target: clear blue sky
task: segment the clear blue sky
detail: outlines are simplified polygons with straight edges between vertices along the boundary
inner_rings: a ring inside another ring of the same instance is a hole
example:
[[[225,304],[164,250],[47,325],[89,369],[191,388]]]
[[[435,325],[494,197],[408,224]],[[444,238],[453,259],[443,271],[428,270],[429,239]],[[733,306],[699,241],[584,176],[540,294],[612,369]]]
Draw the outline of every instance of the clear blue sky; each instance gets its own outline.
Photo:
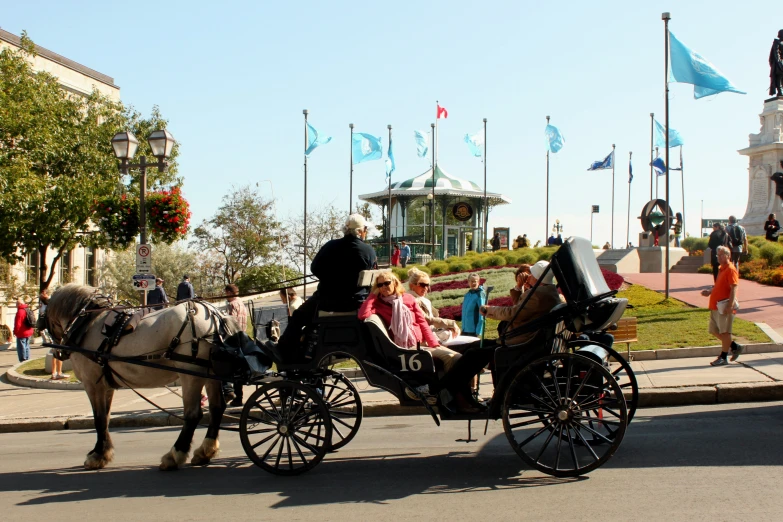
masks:
[[[694,101],[691,85],[671,84],[671,124],[684,138],[687,231],[696,232],[702,199],[705,217],[743,216],[747,200],[747,159],[735,152],[748,145],[748,133],[755,133],[769,81],[767,59],[772,40],[783,25],[783,8],[767,1],[592,2],[444,1],[347,2],[343,0],[286,2],[62,2],[29,0],[6,3],[0,13],[0,27],[15,34],[26,30],[36,43],[115,78],[124,101],[145,113],[156,103],[170,122],[170,130],[182,144],[181,171],[196,223],[211,215],[230,186],[272,179],[281,217],[302,211],[302,109],[309,109],[312,124],[335,139],[311,155],[309,202],[314,206],[332,203],[348,207],[349,122],[359,131],[386,137],[386,124],[393,124],[397,165],[394,181],[416,176],[428,168],[428,162],[416,156],[413,129],[426,129],[434,120],[436,99],[450,111],[448,120],[441,120],[439,163],[447,172],[482,184],[482,163],[469,155],[461,137],[480,129],[482,118],[488,118],[488,189],[508,195],[514,202],[493,212],[489,226],[510,226],[512,235],[527,233],[536,240],[544,235],[545,150],[543,132],[547,113],[566,136],[566,146],[551,159],[550,225],[559,217],[567,233],[590,237],[590,204],[602,206],[595,222],[594,243],[604,243],[610,236],[611,171],[585,172],[590,163],[607,155],[616,142],[615,245],[625,242],[628,152],[633,151],[635,176],[631,197],[631,242],[637,244],[639,210],[649,198],[650,111],[663,121],[663,11],[672,11],[671,29],[680,40],[709,59],[747,95],[725,94]],[[354,195],[383,189],[384,162],[358,164],[354,173]],[[672,176],[672,206],[682,208],[679,176]]]

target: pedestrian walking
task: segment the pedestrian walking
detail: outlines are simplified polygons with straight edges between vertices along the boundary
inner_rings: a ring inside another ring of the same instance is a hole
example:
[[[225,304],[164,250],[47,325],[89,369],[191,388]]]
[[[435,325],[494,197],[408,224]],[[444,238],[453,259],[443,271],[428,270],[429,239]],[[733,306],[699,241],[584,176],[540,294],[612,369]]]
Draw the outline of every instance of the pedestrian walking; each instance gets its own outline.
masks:
[[[781,228],[779,221],[776,219],[776,215],[773,213],[768,215],[768,220],[764,223],[765,236],[766,240],[776,242],[778,242],[779,232]]]
[[[156,280],[156,287],[148,293],[147,300],[147,305],[158,305],[156,306],[152,306],[152,309],[157,310],[161,309],[168,305],[169,301],[164,288],[164,280],[159,277]]]
[[[30,339],[34,332],[34,325],[32,319],[32,313],[29,309],[29,305],[25,304],[21,296],[17,298],[17,308],[14,323],[13,335],[17,338],[16,343],[18,359],[20,363],[29,360],[30,356]]]
[[[182,282],[180,282],[177,288],[176,300],[179,301],[191,299],[195,298],[195,292],[188,275],[184,275]]]
[[[228,315],[235,318],[238,324],[240,331],[245,332],[247,327],[247,311],[244,304],[238,296],[240,292],[236,284],[230,284],[225,286],[224,291],[227,301],[227,311]],[[243,391],[242,386],[236,383],[224,382],[223,387],[223,395],[228,404],[230,400],[230,406],[241,406],[243,402]]]
[[[746,233],[743,227],[737,223],[736,217],[732,215],[729,218],[729,223],[726,228],[726,232],[729,238],[731,253],[731,260],[737,270],[741,255],[748,251],[748,243]]]
[[[708,246],[711,250],[711,261],[714,281],[717,280],[719,265],[717,254],[717,250],[719,246],[728,246],[728,237],[725,232],[722,224],[718,223],[713,223],[713,231],[709,237]]]
[[[400,261],[402,268],[406,267],[408,262],[410,261],[411,256],[411,252],[410,245],[409,247],[404,239],[401,243],[402,247],[400,251]]]
[[[675,247],[680,248],[680,237],[682,233],[683,223],[683,215],[678,211],[675,215],[675,220],[672,226],[674,238],[675,238]]]
[[[397,242],[396,244],[395,242],[393,252],[391,256],[391,262],[392,266],[396,267],[399,266],[401,254],[400,246]]]
[[[493,237],[491,243],[493,252],[499,250],[501,246],[501,241],[500,236],[498,232],[496,232]]]
[[[702,295],[710,297],[708,307],[710,311],[709,332],[721,341],[721,354],[710,364],[715,367],[729,364],[727,359],[729,351],[731,351],[731,362],[736,361],[744,350],[744,346],[739,344],[732,340],[732,329],[734,316],[738,307],[737,290],[739,279],[738,272],[731,262],[731,252],[727,246],[717,246],[717,254],[720,266],[718,276],[712,289],[702,291]]]

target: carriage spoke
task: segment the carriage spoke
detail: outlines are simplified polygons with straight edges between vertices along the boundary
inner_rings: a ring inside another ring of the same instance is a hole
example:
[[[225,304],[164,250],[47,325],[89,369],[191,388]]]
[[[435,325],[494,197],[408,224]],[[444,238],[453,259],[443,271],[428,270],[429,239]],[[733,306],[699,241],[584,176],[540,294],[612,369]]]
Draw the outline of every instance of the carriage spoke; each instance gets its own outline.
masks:
[[[291,447],[290,437],[286,437],[287,453],[288,455],[289,469],[293,470],[294,469],[292,452]]]
[[[284,441],[281,441],[274,466],[276,469],[279,468],[279,464],[282,456],[282,453],[285,443]]]
[[[277,435],[280,436],[278,435],[277,430],[273,430],[276,432],[271,435],[260,441],[251,446],[254,449],[261,445],[262,444],[268,441]],[[274,443],[273,446],[274,448]]]
[[[545,442],[541,448],[536,458],[536,462],[540,462],[541,459],[545,451],[553,437],[555,433],[555,429],[551,429],[549,434]]]
[[[305,438],[312,438],[320,441],[327,442],[328,442],[325,437],[308,432]],[[300,430],[295,428],[293,431],[296,433],[304,434],[304,432]],[[320,427],[320,424],[317,425]],[[320,428],[319,431],[320,433]]]
[[[282,435],[278,435],[278,437],[274,442],[267,450],[263,456],[261,458],[262,461],[266,459],[275,447],[282,437]],[[257,443],[256,448],[258,445]],[[265,439],[268,440],[270,439]]]
[[[560,392],[560,385],[559,380],[557,376],[558,370],[561,368],[555,367],[555,369],[553,373],[553,378],[556,395],[558,400],[557,404],[562,404],[563,402],[563,398]]]
[[[574,468],[575,470],[579,468],[578,458],[576,452],[574,442],[571,434],[571,430],[570,426],[566,426],[566,430],[571,453],[574,464]]]
[[[537,418],[535,419],[526,421],[510,425],[510,428],[513,429],[523,426],[534,424],[537,424],[541,422],[550,419],[543,419]]]
[[[299,437],[294,433],[292,436],[295,440],[296,441],[313,453],[317,455],[318,451],[315,447],[312,446],[304,440]]]
[[[331,415],[333,419],[335,415],[338,415],[346,417],[358,417],[358,414],[354,412],[350,412],[337,410],[330,410],[330,415]]]
[[[329,407],[332,408],[337,408],[344,407],[347,405],[351,405],[351,404],[355,405],[356,403],[355,399],[348,397],[350,398],[345,398],[342,402],[336,403],[329,403]]]
[[[333,432],[335,432],[340,438],[344,440],[345,438],[345,437],[336,425],[333,424],[332,429],[333,427]]]
[[[612,441],[603,435],[589,427],[576,421],[574,423],[591,433],[594,437],[596,437],[600,439],[604,442],[611,444],[613,442]]]
[[[276,428],[264,428],[266,429],[253,430],[249,430],[248,429],[247,434],[260,434],[264,433],[277,432]]]
[[[601,423],[608,426],[617,426],[621,425],[621,423],[617,421],[612,421],[596,417],[590,417],[588,421],[592,423],[595,422]]]
[[[565,398],[570,399],[570,390],[572,378],[571,372],[572,362],[570,358],[569,358],[566,364],[566,376],[567,380],[566,383]]]
[[[534,375],[534,376],[541,386],[542,389],[546,395],[550,400],[554,406],[557,406],[559,403],[554,399],[550,393],[547,388],[538,376],[539,375]]]
[[[578,427],[580,423],[577,423],[577,427],[575,431],[582,443],[588,449],[592,455],[595,461],[596,461],[600,460],[598,456],[590,445],[587,441],[582,435],[581,432]]]
[[[575,398],[577,398],[585,385],[589,380],[589,378],[593,371],[593,367],[590,367],[586,374],[582,379],[582,381],[573,396]]]
[[[293,444],[296,449],[299,456],[305,466],[308,466],[308,462],[301,450],[300,446],[297,442],[295,437],[291,437]]]
[[[537,437],[551,426],[552,423],[547,423],[545,420],[545,424],[544,427],[540,429],[532,435],[523,441],[517,444],[521,448],[530,442]]]
[[[552,410],[541,410],[529,408],[523,408],[527,411],[524,413],[519,413],[509,414],[507,418],[512,419],[523,417],[527,417],[538,414],[551,415]]]
[[[345,422],[341,419],[337,418],[332,415],[331,417],[333,422],[333,427],[333,429],[337,429],[337,427],[334,423],[335,422],[337,422],[341,424],[350,430],[351,428],[352,430],[352,426]]]

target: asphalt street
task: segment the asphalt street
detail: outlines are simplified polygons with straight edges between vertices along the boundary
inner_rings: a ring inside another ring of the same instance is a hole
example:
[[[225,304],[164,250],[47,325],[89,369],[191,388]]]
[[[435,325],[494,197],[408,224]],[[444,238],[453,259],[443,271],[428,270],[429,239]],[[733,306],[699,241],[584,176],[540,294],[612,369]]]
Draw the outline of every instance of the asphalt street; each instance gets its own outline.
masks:
[[[447,422],[439,428],[426,416],[366,418],[355,440],[338,453],[330,454],[315,470],[298,477],[276,477],[249,463],[235,433],[221,433],[222,453],[208,468],[185,467],[175,472],[158,472],[159,457],[173,444],[178,432],[172,428],[114,430],[116,457],[110,468],[97,472],[85,472],[80,466],[95,440],[92,431],[74,430],[0,435],[0,511],[6,520],[81,520],[97,518],[113,520],[332,520],[586,520],[779,520],[783,507],[783,449],[783,402],[649,409],[640,409],[615,457],[603,467],[580,479],[556,479],[531,470],[512,452],[498,422],[490,422],[488,434],[473,426],[478,443],[455,442],[466,435],[466,422]],[[194,439],[199,443],[205,432],[201,428]]]

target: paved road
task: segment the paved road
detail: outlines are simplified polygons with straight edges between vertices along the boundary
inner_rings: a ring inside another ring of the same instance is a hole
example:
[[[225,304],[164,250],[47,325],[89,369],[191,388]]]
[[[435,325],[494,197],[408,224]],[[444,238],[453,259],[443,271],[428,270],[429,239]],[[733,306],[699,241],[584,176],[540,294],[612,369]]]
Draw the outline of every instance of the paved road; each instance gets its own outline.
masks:
[[[780,435],[783,430],[783,402],[640,410],[616,456],[605,466],[582,479],[555,479],[526,469],[507,444],[499,423],[490,423],[489,434],[470,446],[453,440],[466,435],[464,422],[446,423],[438,429],[425,416],[367,418],[357,438],[343,451],[329,456],[316,470],[294,479],[270,476],[247,462],[236,435],[224,433],[222,455],[210,468],[188,468],[166,474],[155,470],[159,457],[172,443],[177,434],[171,429],[118,430],[115,434],[117,457],[112,467],[100,472],[84,472],[78,465],[95,439],[88,431],[65,431],[0,435],[0,512],[9,520],[83,520],[95,517],[123,520],[218,520],[383,520],[556,520],[564,517],[580,520],[733,520],[778,520],[783,507],[780,480],[783,463]]]

